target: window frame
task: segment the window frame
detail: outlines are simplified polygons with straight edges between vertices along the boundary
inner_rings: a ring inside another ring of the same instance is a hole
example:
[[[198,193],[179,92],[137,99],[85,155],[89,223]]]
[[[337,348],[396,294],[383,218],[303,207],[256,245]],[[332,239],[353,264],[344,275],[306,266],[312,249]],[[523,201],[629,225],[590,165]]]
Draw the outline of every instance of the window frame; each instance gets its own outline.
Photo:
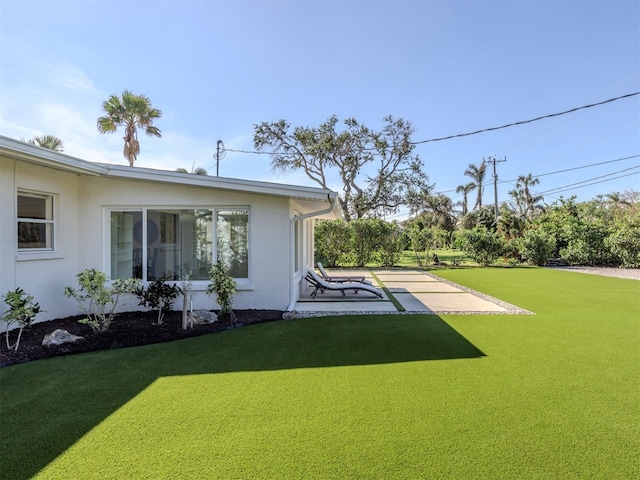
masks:
[[[58,206],[58,195],[53,193],[21,188],[17,188],[15,196],[16,201],[15,208],[15,249],[19,259],[40,259],[50,257],[58,252],[58,227],[59,223]],[[45,243],[50,243],[50,246],[42,247],[20,247],[19,234],[21,223],[33,223],[46,225],[50,225],[50,233],[47,238],[45,228]],[[39,218],[23,217],[19,217],[19,197],[24,197],[41,198],[45,200],[45,217],[49,215],[52,218],[37,219]]]
[[[111,278],[111,230],[110,225],[112,212],[141,212],[142,224],[146,225],[149,211],[173,209],[178,210],[210,210],[212,215],[213,242],[212,247],[212,264],[216,262],[218,257],[218,234],[217,217],[219,212],[242,211],[247,211],[247,258],[248,266],[246,278],[235,278],[237,290],[253,290],[252,275],[252,245],[251,238],[252,230],[251,207],[247,205],[218,205],[214,206],[192,205],[170,205],[134,206],[130,205],[104,206],[104,223],[105,227],[104,244],[104,262],[105,270]],[[206,290],[210,280],[192,280],[192,287],[196,290]],[[145,277],[144,270],[148,262],[145,245],[143,248],[143,278]],[[143,242],[147,245],[146,230],[143,228]],[[176,283],[181,280],[171,280]]]

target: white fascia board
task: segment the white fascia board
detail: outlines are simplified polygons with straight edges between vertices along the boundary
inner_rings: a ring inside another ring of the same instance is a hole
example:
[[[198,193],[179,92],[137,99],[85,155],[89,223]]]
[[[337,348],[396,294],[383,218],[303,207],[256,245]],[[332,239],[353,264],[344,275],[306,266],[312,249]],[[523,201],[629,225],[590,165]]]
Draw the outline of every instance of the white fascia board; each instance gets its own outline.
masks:
[[[146,168],[91,162],[83,160],[58,152],[36,146],[0,135],[0,155],[19,160],[68,172],[80,174],[121,178],[201,187],[222,189],[230,191],[278,196],[313,201],[330,201],[336,198],[337,194],[331,190],[314,187],[300,186],[222,177],[205,176],[179,172]]]
[[[249,193],[269,195],[316,201],[329,201],[338,195],[333,190],[303,186],[299,186],[232,178],[207,176],[163,170],[107,164],[100,164],[108,169],[106,176],[139,180],[212,188]]]
[[[107,173],[108,169],[104,166],[83,160],[58,152],[32,145],[3,136],[0,136],[0,155],[10,158],[48,167],[67,172],[90,175],[102,175]]]

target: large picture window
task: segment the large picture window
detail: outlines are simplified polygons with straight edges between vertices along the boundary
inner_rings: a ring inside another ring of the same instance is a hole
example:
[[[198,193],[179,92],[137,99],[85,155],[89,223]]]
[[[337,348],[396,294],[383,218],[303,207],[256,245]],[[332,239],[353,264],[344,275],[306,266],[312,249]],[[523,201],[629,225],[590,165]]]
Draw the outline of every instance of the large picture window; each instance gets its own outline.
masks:
[[[19,191],[17,197],[17,228],[18,236],[17,241],[19,250],[53,250],[54,246],[54,220],[53,195]]]
[[[111,278],[138,278],[148,282],[155,279],[180,280],[187,276],[194,281],[208,281],[216,246],[215,258],[226,266],[234,278],[248,278],[249,269],[248,226],[248,210],[180,209],[142,209],[134,210],[110,211],[110,242]]]

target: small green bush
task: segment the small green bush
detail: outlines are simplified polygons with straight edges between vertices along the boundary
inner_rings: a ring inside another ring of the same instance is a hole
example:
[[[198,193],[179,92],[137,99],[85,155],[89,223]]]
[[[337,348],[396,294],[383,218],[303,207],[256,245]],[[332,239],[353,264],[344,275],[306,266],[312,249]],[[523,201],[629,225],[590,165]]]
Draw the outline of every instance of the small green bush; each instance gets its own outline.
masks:
[[[236,283],[232,277],[228,274],[227,270],[222,263],[218,262],[212,266],[209,275],[211,282],[207,289],[207,294],[217,293],[217,302],[221,308],[221,313],[230,315],[235,324],[235,316],[232,310],[232,306],[233,296],[236,290]]]
[[[182,291],[176,284],[170,285],[165,282],[166,278],[159,278],[150,283],[146,288],[142,286],[135,292],[140,300],[139,305],[144,306],[149,309],[157,310],[158,314],[157,321],[157,326],[163,323],[165,312],[171,309],[173,302]]]
[[[122,294],[127,293],[135,294],[140,288],[140,281],[136,279],[117,279],[108,286],[108,279],[105,273],[95,269],[87,269],[76,275],[80,289],[76,289],[70,286],[64,288],[64,295],[77,301],[86,316],[80,323],[87,324],[96,332],[104,332],[108,330],[113,319],[119,298]]]
[[[27,295],[20,287],[15,290],[7,292],[4,298],[4,302],[9,306],[9,310],[6,311],[0,319],[6,322],[6,343],[9,350],[18,350],[23,330],[26,326],[29,326],[35,317],[41,310],[39,304],[33,301],[34,299],[32,295]],[[9,338],[9,333],[10,327],[16,322],[19,326],[19,330],[17,339],[15,343],[11,344]]]

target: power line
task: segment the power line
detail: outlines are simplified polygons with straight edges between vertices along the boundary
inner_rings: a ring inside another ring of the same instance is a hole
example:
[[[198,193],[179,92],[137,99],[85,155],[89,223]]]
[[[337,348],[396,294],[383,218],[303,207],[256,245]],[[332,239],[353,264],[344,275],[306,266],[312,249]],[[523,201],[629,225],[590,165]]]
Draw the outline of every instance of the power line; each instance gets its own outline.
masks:
[[[563,191],[567,189],[576,188],[581,188],[585,186],[596,184],[602,182],[634,175],[638,174],[639,172],[635,172],[612,178],[598,182],[592,183],[587,183],[593,181],[598,180],[632,170],[640,168],[640,164],[636,166],[632,167],[600,176],[578,182],[559,187],[554,188],[546,191],[540,192],[535,192],[539,195],[558,193],[557,190]],[[588,185],[581,185],[586,184]]]
[[[451,139],[461,137],[469,136],[490,131],[493,131],[519,125],[530,123],[544,119],[555,117],[563,115],[584,109],[590,108],[633,96],[640,94],[639,92],[632,93],[595,103],[586,105],[561,112],[541,116],[531,119],[511,123],[497,127],[486,128],[472,132],[465,133],[415,142],[409,142],[413,144],[420,144]]]
[[[577,189],[594,185],[603,183],[614,180],[640,174],[640,172],[635,172],[611,178],[597,181],[590,183],[569,188],[561,189],[563,190],[549,191],[552,193],[547,193],[546,196],[554,197],[558,194],[562,193],[566,191],[571,191]]]
[[[549,114],[526,120],[514,122],[500,126],[482,129],[471,132],[463,133],[413,142],[408,143],[415,145],[446,140],[475,135],[482,133],[503,129],[514,126],[526,124],[549,118],[560,116],[575,112],[581,110],[590,108],[610,103],[619,100],[635,96],[640,94],[640,92],[635,92],[594,103],[585,105],[560,112]],[[227,148],[227,151],[250,154],[265,155],[275,155],[281,152],[268,152],[241,150],[231,149]],[[376,149],[370,148],[366,150],[374,150]]]
[[[572,171],[588,168],[595,166],[603,165],[622,161],[640,157],[640,153],[636,155],[634,155],[611,160],[589,164],[570,168],[556,171],[539,174],[532,174],[532,176],[537,177],[547,176]],[[511,184],[518,179],[511,179],[509,180],[503,180],[497,183],[503,184],[506,183]],[[447,193],[456,192],[456,189],[447,190],[438,192],[436,193]],[[483,187],[491,184],[491,182],[487,182],[483,184]]]

